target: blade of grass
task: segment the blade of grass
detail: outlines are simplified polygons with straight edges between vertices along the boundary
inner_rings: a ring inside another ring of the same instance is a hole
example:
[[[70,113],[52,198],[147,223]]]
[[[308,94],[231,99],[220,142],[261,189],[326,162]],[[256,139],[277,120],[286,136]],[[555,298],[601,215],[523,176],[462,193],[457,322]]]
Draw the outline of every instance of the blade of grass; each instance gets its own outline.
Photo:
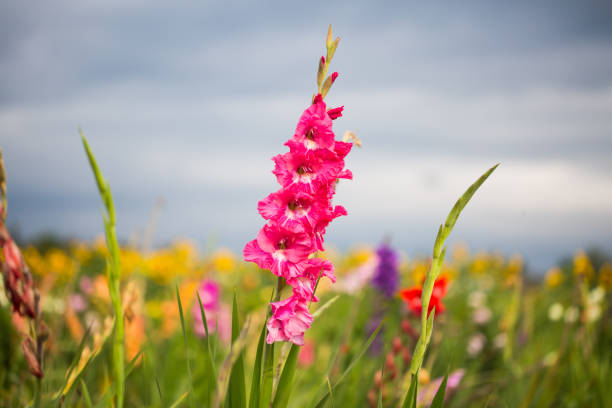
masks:
[[[124,403],[125,383],[125,334],[122,302],[120,292],[120,283],[121,269],[118,243],[115,230],[115,210],[110,187],[103,177],[98,166],[94,156],[82,131],[80,131],[81,138],[102,200],[107,213],[103,217],[107,245],[109,252],[109,258],[107,261],[108,268],[107,268],[109,292],[113,309],[115,320],[114,338],[112,352],[112,357],[114,377],[113,384],[116,390],[116,408],[123,408]]]
[[[241,350],[232,367],[230,374],[228,395],[228,408],[242,408],[246,406],[246,397],[245,380],[243,354]],[[236,290],[234,290],[232,320],[232,342],[236,341],[240,333]]]
[[[281,376],[279,380],[275,397],[271,408],[285,408],[288,404],[289,399],[293,386],[293,381],[297,364],[297,360],[300,350],[300,346],[292,344],[291,348],[285,362]]]
[[[250,321],[248,316],[238,338],[232,343],[229,354],[226,357],[220,367],[217,382],[216,394],[214,400],[214,407],[220,407],[226,398],[229,391],[228,386],[230,372],[233,368],[239,356],[241,356],[247,340],[250,326]]]
[[[418,389],[418,372],[412,376],[410,386],[403,403],[402,408],[416,408],[416,400]]]
[[[447,383],[448,378],[448,374],[446,374],[444,378],[442,383],[438,389],[434,397],[431,405],[430,408],[442,408],[444,404],[444,400]]]
[[[312,314],[313,318],[313,319],[319,316],[327,309],[337,301],[340,296],[341,295],[336,295],[321,306]]]
[[[182,331],[184,342],[187,369],[189,384],[189,401],[192,408],[195,406],[193,391],[193,381],[190,360],[189,351],[186,333],[184,321],[183,309],[178,288],[178,285],[175,285],[176,291],[177,300]]]
[[[77,349],[75,356],[72,361],[64,378],[62,385],[58,391],[53,395],[52,400],[58,400],[61,396],[67,394],[63,392],[67,385],[69,379],[73,371],[77,366],[80,359],[87,340],[91,333],[91,324],[86,330]]]
[[[125,370],[126,374],[126,378],[129,376],[135,367],[138,360],[143,354],[144,350],[140,349],[136,356],[131,359],[128,363]]]
[[[252,377],[251,392],[250,391],[249,408],[258,408],[261,397],[262,366],[263,349],[265,344],[266,328],[267,318],[263,324],[261,332],[259,337]]]
[[[378,334],[382,327],[386,319],[383,319],[374,332],[370,336],[361,348],[359,352],[355,358],[351,362],[333,386],[332,389],[334,389],[341,384],[343,380],[350,372],[365,353]],[[322,408],[325,404],[330,395],[329,390],[318,402],[315,407],[318,408]]]
[[[330,396],[330,402],[331,408],[334,408],[335,405],[334,400],[333,390],[331,384],[329,377],[326,377],[328,388]]]
[[[175,408],[179,407],[182,402],[184,401],[188,394],[186,391],[185,393],[180,396],[169,408]]]
[[[206,373],[206,391],[205,393],[207,404],[210,405],[213,394],[216,384],[216,380],[217,376],[213,360],[211,348],[210,343],[210,339],[206,317],[205,311],[198,291],[196,291],[196,294],[205,331],[206,335],[205,355]]]
[[[429,329],[428,313],[430,300],[435,282],[442,268],[443,263],[446,251],[445,242],[452,230],[460,214],[477,190],[500,164],[496,164],[479,177],[463,194],[456,202],[449,213],[443,225],[440,225],[433,248],[433,257],[431,266],[426,276],[423,286],[421,298],[421,333],[413,354],[410,369],[411,374],[415,374],[421,366],[429,341],[433,327],[433,321]]]
[[[86,408],[93,408],[90,395],[86,385],[84,381],[80,379],[81,390],[83,399],[83,402]]]

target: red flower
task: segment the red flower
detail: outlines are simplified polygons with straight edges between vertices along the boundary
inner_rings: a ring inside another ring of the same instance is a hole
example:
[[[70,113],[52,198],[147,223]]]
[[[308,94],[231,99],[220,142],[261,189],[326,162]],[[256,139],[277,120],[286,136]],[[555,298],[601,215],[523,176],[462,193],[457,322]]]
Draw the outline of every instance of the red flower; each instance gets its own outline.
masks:
[[[447,291],[448,281],[447,277],[441,277],[435,280],[428,308],[428,315],[434,307],[436,316],[446,310],[442,300]],[[422,297],[422,286],[416,286],[411,288],[400,290],[400,296],[406,303],[409,308],[415,316],[421,316],[422,310],[421,295]]]

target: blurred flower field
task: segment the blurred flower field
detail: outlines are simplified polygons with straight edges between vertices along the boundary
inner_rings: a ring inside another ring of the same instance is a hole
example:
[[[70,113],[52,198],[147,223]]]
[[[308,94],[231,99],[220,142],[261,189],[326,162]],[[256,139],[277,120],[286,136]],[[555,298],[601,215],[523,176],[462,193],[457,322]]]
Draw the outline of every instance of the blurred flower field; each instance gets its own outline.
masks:
[[[418,406],[427,406],[441,381],[436,379],[450,372],[447,388],[447,406],[605,406],[612,399],[612,322],[609,304],[612,285],[612,263],[578,250],[572,259],[550,270],[541,281],[525,276],[520,256],[505,257],[496,253],[470,253],[466,245],[453,248],[439,278],[446,281],[446,292],[441,299],[445,310],[437,314],[431,347],[419,375]],[[195,294],[198,290],[206,311],[216,364],[221,365],[230,345],[231,299],[235,291],[242,321],[249,314],[252,328],[262,325],[275,282],[273,276],[224,248],[201,254],[191,242],[183,241],[148,253],[133,247],[121,247],[123,272],[122,287],[125,322],[126,360],[132,363],[126,381],[126,406],[169,406],[189,389],[185,352],[174,285],[178,287],[185,314],[187,339],[193,373],[194,391],[198,396],[204,364],[202,357],[204,329]],[[382,244],[380,249],[365,246],[342,253],[330,249],[323,255],[335,264],[338,281],[334,286],[322,279],[317,292],[322,305],[335,296],[340,295],[314,323],[299,354],[296,381],[290,407],[307,406],[321,388],[321,378],[335,379],[344,369],[380,319],[387,318],[379,336],[334,396],[339,406],[375,406],[381,386],[383,406],[397,406],[420,322],[400,292],[421,284],[429,268],[429,258],[407,258],[390,243]],[[110,359],[108,316],[112,315],[105,270],[106,246],[102,238],[93,242],[71,242],[60,247],[40,248],[28,245],[23,252],[41,292],[42,312],[52,334],[46,344],[44,393],[61,391],[70,362],[79,358],[77,347],[85,337],[85,352],[68,382],[85,380],[91,394],[104,395],[111,382],[106,362]],[[25,406],[30,399],[27,364],[19,351],[18,337],[9,334],[24,327],[15,314],[12,318],[2,293],[1,323],[3,336],[0,351],[2,392],[0,406]],[[245,362],[255,360],[257,331],[249,329]],[[375,279],[382,270],[398,282],[392,290],[378,286]],[[82,392],[75,386],[65,397],[65,406],[81,406]],[[397,261],[389,263],[389,252]]]

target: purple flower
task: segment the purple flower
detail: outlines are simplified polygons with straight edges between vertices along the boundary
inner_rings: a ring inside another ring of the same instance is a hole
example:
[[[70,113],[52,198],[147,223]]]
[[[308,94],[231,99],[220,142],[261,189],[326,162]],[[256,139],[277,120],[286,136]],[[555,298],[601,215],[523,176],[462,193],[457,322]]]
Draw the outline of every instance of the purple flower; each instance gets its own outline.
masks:
[[[372,281],[373,286],[378,289],[389,298],[393,297],[397,290],[398,282],[398,267],[399,261],[397,252],[390,247],[387,243],[382,243],[377,250],[378,261],[378,265],[375,271]]]

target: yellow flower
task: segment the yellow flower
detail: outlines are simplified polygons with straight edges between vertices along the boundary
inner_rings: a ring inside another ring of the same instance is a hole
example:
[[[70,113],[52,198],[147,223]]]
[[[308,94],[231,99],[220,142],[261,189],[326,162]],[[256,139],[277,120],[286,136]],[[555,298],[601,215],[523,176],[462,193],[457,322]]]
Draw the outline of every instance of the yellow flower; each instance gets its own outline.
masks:
[[[57,275],[61,277],[69,278],[73,275],[74,269],[74,261],[70,258],[69,258],[65,252],[59,249],[54,248],[47,251],[45,255],[44,260],[50,272]]]
[[[599,285],[600,285],[607,290],[612,290],[612,264],[608,262],[606,262],[600,267],[599,272]]]
[[[523,258],[519,255],[515,255],[511,257],[503,270],[503,274],[505,281],[505,285],[513,285],[519,280],[522,273],[523,267]]]
[[[574,275],[577,276],[582,277],[587,280],[591,280],[594,274],[594,269],[587,255],[584,251],[580,250],[575,255],[573,261],[573,267]]]
[[[547,273],[545,278],[545,282],[548,287],[553,288],[559,286],[563,281],[563,275],[561,269],[558,267],[554,267],[550,269],[549,269]]]
[[[234,270],[235,266],[235,258],[233,253],[228,249],[218,249],[213,256],[213,266],[215,270],[223,272],[230,272]]]
[[[459,243],[455,245],[454,246],[452,250],[452,257],[454,261],[460,262],[464,261],[468,259],[470,253],[469,251],[469,247],[464,243]]]
[[[429,269],[430,268],[429,261],[422,260],[418,260],[413,263],[411,272],[412,280],[414,285],[420,285],[422,284]]]
[[[142,269],[144,262],[140,253],[134,249],[126,248],[120,248],[120,255],[122,271],[123,274],[129,274],[133,273]]]
[[[470,270],[471,273],[477,275],[481,275],[487,272],[488,268],[489,268],[488,263],[488,257],[486,254],[482,253],[478,253],[475,257],[472,263]]]
[[[91,259],[93,255],[93,253],[87,245],[81,242],[76,241],[71,244],[71,253],[74,258],[81,264],[85,263]]]

